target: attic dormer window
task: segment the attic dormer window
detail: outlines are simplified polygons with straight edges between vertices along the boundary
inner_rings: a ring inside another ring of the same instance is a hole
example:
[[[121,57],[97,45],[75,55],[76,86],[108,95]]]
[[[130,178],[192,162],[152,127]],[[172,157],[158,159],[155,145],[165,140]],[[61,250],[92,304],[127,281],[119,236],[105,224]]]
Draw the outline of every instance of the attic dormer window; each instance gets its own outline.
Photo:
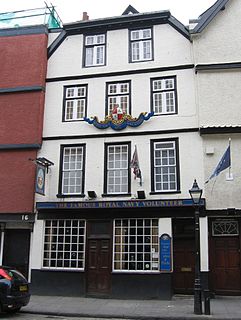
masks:
[[[144,29],[134,30],[130,31],[130,52],[131,62],[143,61],[152,60],[153,56],[152,49],[152,29],[150,28],[146,28],[148,29]]]

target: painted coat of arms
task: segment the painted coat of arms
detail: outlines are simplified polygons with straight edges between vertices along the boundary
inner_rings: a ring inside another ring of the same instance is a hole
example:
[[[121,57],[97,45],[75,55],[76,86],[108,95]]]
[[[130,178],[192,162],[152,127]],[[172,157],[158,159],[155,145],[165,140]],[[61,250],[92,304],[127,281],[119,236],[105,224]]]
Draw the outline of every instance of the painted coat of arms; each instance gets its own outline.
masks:
[[[103,121],[99,121],[97,117],[96,116],[91,118],[89,118],[85,117],[84,120],[90,124],[93,124],[96,128],[101,129],[111,128],[115,130],[120,130],[124,129],[128,126],[132,127],[136,127],[140,126],[143,122],[148,120],[152,117],[154,113],[152,112],[149,113],[145,112],[140,113],[140,114],[137,118],[133,118],[132,116],[125,113],[120,106],[116,105],[115,105],[110,115],[107,115]]]

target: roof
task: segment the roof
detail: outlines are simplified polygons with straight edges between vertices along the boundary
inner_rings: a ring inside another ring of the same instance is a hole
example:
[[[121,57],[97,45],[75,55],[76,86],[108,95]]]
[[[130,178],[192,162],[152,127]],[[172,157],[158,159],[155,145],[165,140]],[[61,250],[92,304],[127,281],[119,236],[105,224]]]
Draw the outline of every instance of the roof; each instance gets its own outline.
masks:
[[[202,32],[205,28],[214,18],[220,11],[224,9],[229,0],[217,0],[211,7],[202,13],[199,17],[197,21],[197,24],[193,30],[191,30],[189,31],[193,34]]]

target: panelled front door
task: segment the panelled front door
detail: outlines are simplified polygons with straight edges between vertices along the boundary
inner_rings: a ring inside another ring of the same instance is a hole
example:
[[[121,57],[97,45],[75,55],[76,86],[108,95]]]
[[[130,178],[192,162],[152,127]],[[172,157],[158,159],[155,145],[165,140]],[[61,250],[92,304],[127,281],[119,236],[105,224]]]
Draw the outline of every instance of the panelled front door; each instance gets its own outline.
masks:
[[[174,242],[174,263],[173,284],[174,292],[181,294],[192,294],[194,285],[195,267],[195,256],[194,243],[194,239],[179,239]]]
[[[218,294],[227,295],[241,295],[241,271],[240,264],[241,260],[240,251],[240,230],[239,221],[236,219],[216,219],[210,222],[210,278],[211,289],[214,293]]]
[[[173,246],[173,265],[174,269],[173,276],[173,289],[174,293],[183,294],[192,294],[193,292],[195,272],[195,248],[194,225],[194,219],[178,219],[173,221],[173,229],[174,235]]]
[[[109,223],[106,225],[96,222],[89,228],[91,234],[89,236],[87,248],[87,295],[104,295],[108,296],[110,294],[111,286],[111,236],[105,233],[109,231]]]
[[[227,295],[231,295],[235,294],[240,295],[241,293],[241,284],[240,271],[241,273],[240,264],[240,240],[238,236],[236,237],[212,237],[212,245],[210,257],[211,263],[211,289],[217,294]]]

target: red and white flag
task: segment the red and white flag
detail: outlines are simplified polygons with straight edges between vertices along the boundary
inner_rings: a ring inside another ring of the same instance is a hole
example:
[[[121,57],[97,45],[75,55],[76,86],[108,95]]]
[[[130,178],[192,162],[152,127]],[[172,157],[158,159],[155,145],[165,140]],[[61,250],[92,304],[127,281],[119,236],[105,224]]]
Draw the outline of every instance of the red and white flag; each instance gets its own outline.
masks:
[[[135,145],[135,147],[132,159],[130,165],[131,168],[133,168],[134,178],[134,179],[139,178],[140,180],[140,185],[142,185],[142,177],[140,168],[139,163],[138,155],[137,151],[137,147]]]

